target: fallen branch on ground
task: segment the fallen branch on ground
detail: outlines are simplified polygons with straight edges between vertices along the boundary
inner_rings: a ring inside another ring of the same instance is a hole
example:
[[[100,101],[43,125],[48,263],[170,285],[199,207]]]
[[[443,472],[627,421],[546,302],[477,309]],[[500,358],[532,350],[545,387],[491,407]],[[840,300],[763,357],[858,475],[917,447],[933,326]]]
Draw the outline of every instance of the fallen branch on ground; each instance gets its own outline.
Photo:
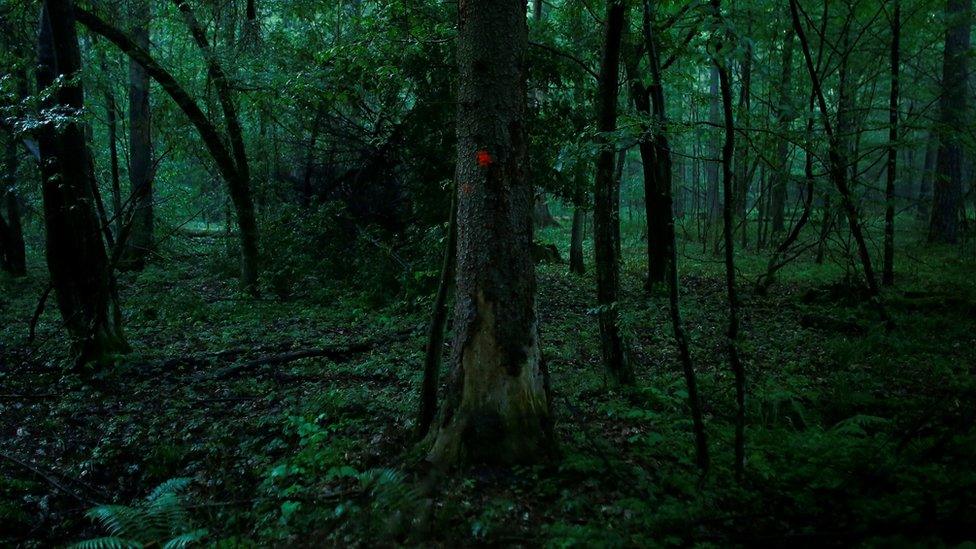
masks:
[[[412,334],[414,330],[405,330],[386,337],[372,339],[346,344],[315,348],[301,349],[281,354],[268,355],[246,362],[229,366],[216,371],[212,375],[202,377],[197,380],[221,380],[252,371],[261,367],[280,365],[308,358],[327,358],[335,362],[346,362],[352,359],[354,355],[365,353],[382,343],[403,341]]]

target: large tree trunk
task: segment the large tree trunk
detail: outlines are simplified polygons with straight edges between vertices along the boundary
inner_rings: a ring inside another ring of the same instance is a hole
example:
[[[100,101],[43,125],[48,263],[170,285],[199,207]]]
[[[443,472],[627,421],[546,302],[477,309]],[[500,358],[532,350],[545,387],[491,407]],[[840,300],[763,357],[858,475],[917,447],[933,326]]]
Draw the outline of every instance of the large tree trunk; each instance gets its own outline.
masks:
[[[121,316],[114,289],[114,279],[94,206],[94,175],[81,122],[73,119],[58,127],[47,123],[40,131],[39,139],[43,185],[42,189],[46,232],[46,253],[51,282],[57,296],[57,302],[79,364],[108,361],[113,354],[128,351],[121,324]],[[70,0],[45,0],[43,7],[38,42],[38,88],[45,89],[59,78],[64,81],[58,91],[45,101],[44,107],[76,113],[83,109],[83,91],[77,75],[80,70],[80,53]]]
[[[734,184],[734,213],[741,226],[741,241],[744,249],[748,242],[748,225],[747,208],[748,196],[753,172],[750,168],[750,155],[747,147],[740,147],[735,150],[734,167],[735,171]],[[751,41],[745,41],[743,54],[744,58],[741,63],[740,91],[737,112],[737,123],[743,132],[749,131],[751,118],[751,108],[753,51]],[[752,14],[746,10],[744,15],[749,18],[751,28],[746,30],[751,35]]]
[[[149,90],[150,86],[149,75],[145,68],[135,60],[129,59],[129,175],[131,199],[134,209],[122,264],[129,269],[140,270],[145,266],[145,260],[152,247],[153,225],[153,193],[152,189],[153,171]],[[149,52],[150,37],[149,33],[150,7],[148,0],[132,0],[130,16],[132,24],[131,36],[138,46]]]
[[[616,243],[619,219],[615,215],[614,198],[614,142],[608,135],[616,129],[618,80],[621,37],[624,26],[625,8],[622,0],[608,0],[607,20],[597,97],[597,130],[603,137],[597,160],[594,194],[594,241],[596,268],[598,314],[603,362],[615,380],[621,383],[633,383],[633,375],[623,336],[619,326],[617,304],[619,289],[619,259]]]
[[[526,6],[517,2],[466,2],[459,3],[457,149],[457,185],[458,213],[456,299],[449,389],[429,456],[430,461],[445,468],[467,462],[517,463],[538,461],[548,457],[552,444],[550,401],[547,372],[541,358],[535,303],[536,278],[531,254],[533,192],[527,173],[525,113],[526,97],[525,53],[527,46]]]
[[[946,17],[948,27],[945,38],[942,86],[940,101],[940,126],[951,134],[941,136],[937,160],[929,238],[933,242],[955,243],[958,239],[960,214],[962,203],[962,152],[961,137],[968,119],[967,106],[967,97],[969,93],[968,78],[972,0],[947,0]]]
[[[894,205],[898,147],[897,148],[899,115],[898,110],[899,98],[900,40],[900,21],[901,15],[900,0],[894,0],[894,7],[892,15],[892,35],[890,51],[891,75],[889,109],[889,143],[888,152],[885,196],[886,200],[884,235],[884,248],[882,286],[891,286],[894,282]]]

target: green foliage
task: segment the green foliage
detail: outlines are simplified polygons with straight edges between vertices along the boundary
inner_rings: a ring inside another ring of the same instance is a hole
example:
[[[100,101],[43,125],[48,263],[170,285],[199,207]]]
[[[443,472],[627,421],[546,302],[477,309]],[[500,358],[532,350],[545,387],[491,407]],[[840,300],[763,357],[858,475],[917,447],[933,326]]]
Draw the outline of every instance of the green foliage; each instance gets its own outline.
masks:
[[[78,549],[131,549],[157,545],[165,549],[182,549],[203,540],[208,534],[207,529],[197,529],[192,526],[181,495],[191,483],[189,478],[175,478],[165,482],[157,487],[141,502],[134,506],[112,505],[101,505],[90,510],[85,514],[108,532],[110,536],[83,541],[72,546]]]

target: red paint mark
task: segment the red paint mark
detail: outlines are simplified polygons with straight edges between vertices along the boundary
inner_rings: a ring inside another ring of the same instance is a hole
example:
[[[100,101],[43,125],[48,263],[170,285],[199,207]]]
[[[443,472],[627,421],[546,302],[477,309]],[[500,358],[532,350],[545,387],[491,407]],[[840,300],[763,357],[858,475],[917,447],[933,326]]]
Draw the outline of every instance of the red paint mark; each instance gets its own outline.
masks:
[[[477,162],[480,167],[487,167],[491,165],[494,161],[490,153],[486,150],[482,149],[476,153],[476,158]]]

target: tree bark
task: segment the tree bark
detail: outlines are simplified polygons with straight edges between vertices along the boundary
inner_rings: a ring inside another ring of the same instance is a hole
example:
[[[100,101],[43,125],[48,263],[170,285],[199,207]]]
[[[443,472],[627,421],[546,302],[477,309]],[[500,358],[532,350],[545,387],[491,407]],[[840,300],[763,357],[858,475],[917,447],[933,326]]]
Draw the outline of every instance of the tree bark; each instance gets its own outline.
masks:
[[[135,270],[142,270],[153,245],[153,166],[152,153],[149,74],[141,64],[130,58],[129,63],[129,87],[128,91],[129,107],[129,173],[130,189],[133,212],[129,236],[125,243],[125,249],[121,266]],[[131,0],[130,17],[132,24],[131,36],[135,44],[149,52],[150,40],[149,25],[151,19],[149,0]]]
[[[890,53],[891,73],[889,109],[889,139],[885,195],[886,201],[885,215],[883,268],[882,281],[882,286],[892,286],[894,282],[894,213],[895,187],[897,175],[897,170],[899,107],[900,34],[901,5],[899,0],[893,0],[894,4],[891,29],[892,33]]]
[[[735,123],[733,114],[731,85],[726,64],[728,59],[716,58],[712,59],[719,76],[723,117],[724,137],[721,157],[722,165],[724,254],[726,278],[726,286],[729,311],[728,316],[727,347],[730,365],[735,379],[736,407],[735,428],[735,456],[734,469],[736,479],[741,481],[744,472],[745,374],[739,353],[739,318],[734,257],[734,232],[735,202],[733,174]],[[723,27],[719,0],[711,1],[717,28]],[[723,47],[728,47],[726,39],[720,36],[715,48],[717,55],[724,56]]]
[[[601,349],[604,364],[615,381],[625,384],[633,383],[634,379],[623,335],[620,330],[617,306],[619,290],[619,259],[616,243],[619,219],[615,217],[614,166],[615,147],[613,141],[608,135],[616,130],[618,80],[621,38],[625,22],[625,7],[622,0],[608,0],[604,48],[599,76],[596,111],[597,115],[596,126],[602,137],[601,148],[597,158],[594,194],[594,242],[596,266],[598,317],[601,337]]]
[[[457,265],[454,334],[451,359],[451,378],[428,460],[443,468],[474,462],[510,463],[535,462],[548,458],[553,445],[548,376],[541,355],[535,306],[535,272],[531,254],[533,190],[526,172],[526,92],[525,55],[528,41],[525,5],[517,2],[460,2],[459,7],[458,41],[457,182]]]
[[[642,31],[651,77],[651,84],[648,90],[658,131],[653,136],[653,146],[650,150],[654,157],[651,165],[655,173],[654,200],[656,204],[655,213],[664,219],[662,250],[667,256],[662,265],[666,270],[669,294],[669,312],[676,345],[678,349],[687,388],[689,409],[692,417],[696,451],[696,461],[703,477],[709,470],[710,461],[700,399],[697,387],[697,378],[691,356],[688,338],[684,329],[680,306],[680,288],[677,267],[677,249],[671,178],[672,174],[670,145],[667,139],[667,121],[666,104],[661,72],[659,49],[653,25],[653,11],[649,0],[643,0]],[[646,163],[643,170],[649,170]]]
[[[51,281],[65,326],[71,339],[77,365],[109,362],[113,354],[129,351],[122,329],[120,309],[115,295],[113,273],[94,206],[94,175],[81,121],[73,118],[58,128],[49,123],[41,128],[39,139],[43,183],[42,188],[46,234],[46,255]],[[38,88],[45,89],[59,78],[64,80],[57,92],[46,99],[44,107],[76,116],[83,108],[84,94],[78,75],[80,68],[80,55],[71,2],[67,0],[44,0],[38,39]]]
[[[457,236],[457,190],[452,188],[451,212],[449,218],[448,232],[438,287],[433,307],[425,352],[424,373],[421,390],[419,414],[416,435],[420,439],[429,432],[437,411],[437,399],[444,339],[444,333],[447,316],[447,300],[455,273]]]
[[[968,74],[970,42],[972,0],[947,0],[946,17],[948,27],[946,32],[943,65],[942,90],[940,97],[940,126],[950,134],[940,136],[933,195],[932,214],[928,237],[930,242],[954,243],[958,242],[960,213],[962,205],[962,168],[963,154],[960,139],[965,130],[963,126],[968,119],[967,100],[969,93]]]
[[[671,201],[672,171],[670,150],[665,132],[666,118],[663,88],[660,78],[660,65],[659,52],[652,26],[654,22],[648,21],[648,28],[643,37],[651,75],[651,85],[645,88],[637,71],[639,61],[636,57],[629,59],[626,65],[632,100],[639,116],[647,122],[641,122],[641,135],[638,145],[643,167],[643,176],[647,238],[647,255],[648,267],[645,288],[650,289],[656,285],[665,282],[670,258],[668,226],[672,219],[673,213],[668,205]]]

